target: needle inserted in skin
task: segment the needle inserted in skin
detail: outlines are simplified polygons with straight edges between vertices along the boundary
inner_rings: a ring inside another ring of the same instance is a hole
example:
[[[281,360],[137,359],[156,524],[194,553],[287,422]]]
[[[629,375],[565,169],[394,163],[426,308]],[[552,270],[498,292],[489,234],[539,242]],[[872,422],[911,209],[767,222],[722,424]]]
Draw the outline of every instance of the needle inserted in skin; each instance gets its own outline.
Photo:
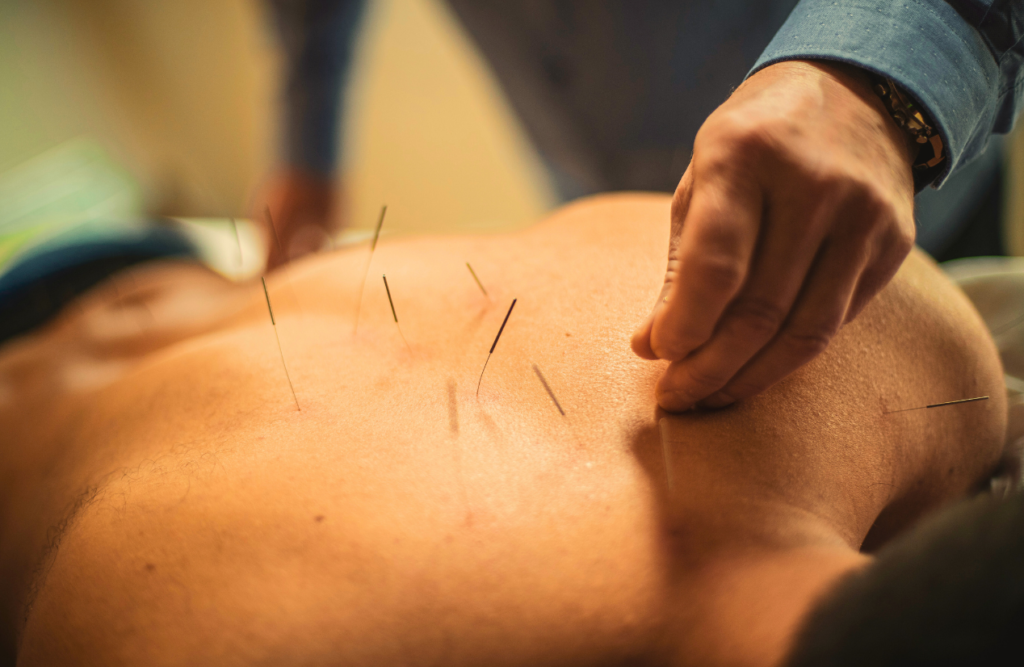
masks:
[[[469,263],[470,262],[466,262],[466,265],[477,284],[485,296],[489,299],[489,295],[484,287],[482,283]]]
[[[287,366],[285,360],[280,340],[276,327],[276,322],[273,313],[268,291],[265,281],[265,277],[261,277],[261,279],[272,323],[282,363],[290,389],[298,411],[302,411],[297,399]]]
[[[269,206],[265,206],[265,216],[272,232],[272,236],[279,251],[282,261],[286,261],[287,259],[285,255],[284,249],[278,237]],[[302,311],[296,298],[296,308],[301,316],[302,315]],[[293,292],[293,298],[295,298]]]
[[[491,347],[487,358],[481,372],[476,393],[477,397],[479,396],[479,392],[483,376],[490,358],[505,327],[513,308],[516,305],[517,299],[514,299],[505,317],[497,335]]]
[[[269,206],[265,207],[265,215],[276,245],[283,259],[284,257],[284,250],[277,234],[275,225],[274,224]]]
[[[533,369],[549,396],[562,416],[566,415],[560,404],[537,365],[533,364]]]
[[[400,334],[408,349],[411,353],[412,351],[400,327],[387,280],[385,275],[383,275],[383,279],[389,301],[395,322]]]
[[[372,258],[380,233],[387,209],[387,205],[383,205],[381,212],[370,247],[370,251],[360,286],[357,299],[357,306],[354,326],[353,335],[357,332],[365,283],[372,260]]]
[[[989,400],[989,395],[977,397],[957,400],[945,402],[910,408],[907,408],[885,412],[884,414],[890,414],[899,412],[916,410],[933,408],[978,401]]]

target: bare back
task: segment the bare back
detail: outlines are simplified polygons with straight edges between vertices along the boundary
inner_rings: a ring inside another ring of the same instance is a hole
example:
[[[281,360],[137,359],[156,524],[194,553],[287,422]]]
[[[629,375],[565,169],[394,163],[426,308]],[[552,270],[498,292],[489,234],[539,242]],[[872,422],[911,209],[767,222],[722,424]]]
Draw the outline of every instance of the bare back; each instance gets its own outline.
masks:
[[[628,337],[653,300],[664,265],[669,199],[658,196],[625,195],[583,201],[524,233],[497,237],[444,237],[381,242],[372,261],[356,333],[354,319],[366,247],[319,255],[267,279],[283,353],[301,411],[294,404],[259,284],[232,285],[197,267],[163,264],[140,268],[89,294],[48,329],[0,349],[0,426],[17,444],[0,464],[6,486],[3,532],[2,583],[18,603],[8,612],[12,628],[24,625],[22,662],[27,665],[94,656],[108,664],[300,664],[334,660],[348,664],[597,664],[649,657],[662,649],[681,600],[689,595],[682,571],[714,550],[705,534],[731,541],[779,539],[779,509],[813,516],[840,546],[857,548],[873,529],[880,541],[941,502],[966,492],[998,459],[1005,424],[998,357],[971,307],[926,260],[914,255],[894,282],[817,360],[765,394],[726,411],[670,417],[663,450],[652,388],[664,366],[633,357]],[[956,411],[886,415],[887,410],[983,394],[993,400]],[[480,369],[513,297],[518,301],[475,395]],[[387,273],[401,330],[393,320],[380,274]],[[464,265],[471,262],[490,293],[484,297]],[[565,413],[561,414],[534,371],[539,367]]]

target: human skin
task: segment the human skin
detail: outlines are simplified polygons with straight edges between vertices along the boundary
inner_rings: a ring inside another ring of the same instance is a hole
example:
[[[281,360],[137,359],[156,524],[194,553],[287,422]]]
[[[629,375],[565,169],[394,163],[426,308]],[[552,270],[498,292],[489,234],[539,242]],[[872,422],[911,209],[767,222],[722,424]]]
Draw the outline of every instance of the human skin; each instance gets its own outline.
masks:
[[[234,285],[198,267],[163,262],[124,272],[82,298],[49,327],[0,348],[0,430],[11,444],[0,457],[0,589],[7,642],[20,642],[18,664],[453,664],[778,664],[807,607],[839,576],[868,562],[860,546],[881,544],[924,513],[966,493],[990,474],[1001,454],[1006,419],[1001,370],[993,344],[968,302],[925,257],[914,254],[895,279],[835,340],[827,352],[770,390],[726,410],[670,416],[658,411],[652,390],[664,367],[640,360],[629,349],[630,330],[652,295],[651,278],[663,268],[668,196],[626,195],[580,201],[528,231],[508,236],[413,238],[378,244],[355,333],[354,314],[367,248],[311,256],[267,277],[280,339],[301,410],[292,402],[259,282]],[[889,410],[984,394],[992,399],[953,408],[885,414]],[[480,369],[512,298],[518,301],[475,395]],[[386,272],[408,349],[403,343],[378,276]],[[537,363],[566,412],[560,415],[531,368]],[[491,294],[485,299],[464,266],[469,260]],[[48,528],[68,523],[60,541]]]
[[[761,392],[825,350],[834,336],[889,282],[912,247],[915,234],[911,165],[917,150],[889,116],[862,69],[823,61],[790,61],[767,67],[747,79],[703,124],[695,140],[692,159],[674,195],[667,269],[661,294],[633,337],[633,349],[641,358],[672,360],[657,387],[658,403],[667,410],[682,411],[694,406],[721,407]]]

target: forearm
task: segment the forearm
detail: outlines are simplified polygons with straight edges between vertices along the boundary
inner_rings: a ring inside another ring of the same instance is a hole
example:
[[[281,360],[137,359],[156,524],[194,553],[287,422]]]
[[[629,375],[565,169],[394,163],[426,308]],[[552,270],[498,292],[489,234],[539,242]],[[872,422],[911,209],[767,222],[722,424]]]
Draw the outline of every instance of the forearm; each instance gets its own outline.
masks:
[[[365,6],[365,0],[267,0],[276,23],[285,58],[282,97],[281,158],[287,165],[316,174],[327,175],[334,170],[338,157],[339,117],[343,102],[343,84],[351,59],[355,33]]]
[[[826,59],[843,61],[892,78],[927,109],[943,139],[948,158],[933,184],[940,186],[952,170],[976,157],[984,150],[990,134],[1009,132],[1024,100],[1019,79],[1024,48],[1020,42],[1024,28],[1024,3],[987,0],[912,0],[896,3],[886,0],[802,0],[760,58],[752,72],[781,61],[799,59]]]

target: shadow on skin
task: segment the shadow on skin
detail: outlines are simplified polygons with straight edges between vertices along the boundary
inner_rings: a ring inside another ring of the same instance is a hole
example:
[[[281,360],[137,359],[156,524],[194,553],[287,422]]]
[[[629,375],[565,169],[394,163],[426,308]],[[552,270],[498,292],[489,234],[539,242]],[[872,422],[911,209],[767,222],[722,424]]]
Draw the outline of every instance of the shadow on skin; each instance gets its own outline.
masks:
[[[459,433],[459,422],[457,398],[457,386],[454,378],[448,378],[447,383],[448,407],[449,431],[453,437],[458,437]]]

